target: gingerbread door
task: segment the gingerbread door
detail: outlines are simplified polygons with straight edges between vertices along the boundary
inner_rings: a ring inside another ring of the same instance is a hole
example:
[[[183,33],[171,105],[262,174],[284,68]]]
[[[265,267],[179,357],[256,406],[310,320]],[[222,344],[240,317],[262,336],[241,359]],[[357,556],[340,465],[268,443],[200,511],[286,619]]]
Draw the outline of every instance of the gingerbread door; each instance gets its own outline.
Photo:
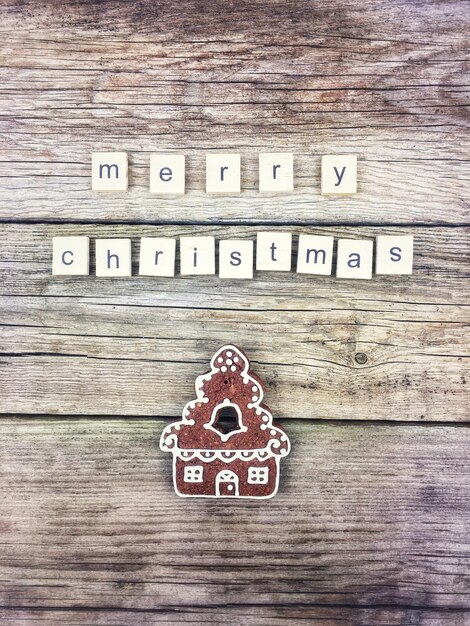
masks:
[[[227,470],[223,470],[217,475],[216,480],[216,495],[225,497],[226,496],[239,496],[239,480],[237,475],[233,471]]]

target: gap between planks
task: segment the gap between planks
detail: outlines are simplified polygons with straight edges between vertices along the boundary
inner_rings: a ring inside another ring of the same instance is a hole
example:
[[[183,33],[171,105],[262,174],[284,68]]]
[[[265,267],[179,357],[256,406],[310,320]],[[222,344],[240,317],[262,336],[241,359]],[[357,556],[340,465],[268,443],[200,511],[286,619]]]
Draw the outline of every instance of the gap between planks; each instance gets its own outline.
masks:
[[[355,419],[313,418],[278,418],[274,417],[275,422],[282,424],[288,424],[288,428],[292,425],[301,425],[308,424],[312,426],[319,425],[329,425],[339,427],[360,427],[378,425],[394,427],[421,427],[426,428],[443,427],[470,428],[470,416],[468,421],[453,422],[447,421],[434,421],[430,422],[414,420],[396,420],[374,418],[365,420]],[[12,413],[0,413],[0,420],[16,419],[21,420],[41,420],[58,423],[70,419],[76,421],[114,421],[118,422],[129,421],[143,421],[147,422],[164,420],[175,421],[179,417],[163,415],[143,415],[135,414],[123,415],[101,414],[59,414],[53,415],[46,413],[22,413],[18,412]]]
[[[453,223],[443,222],[436,222],[430,223],[416,220],[408,222],[368,222],[364,221],[350,222],[333,221],[329,222],[315,222],[315,220],[284,221],[280,220],[225,220],[221,219],[217,221],[187,220],[141,220],[111,219],[107,220],[75,219],[60,220],[56,219],[28,219],[0,218],[0,224],[10,225],[41,226],[66,226],[70,225],[99,226],[110,226],[114,225],[135,227],[142,226],[154,226],[177,227],[183,226],[212,228],[217,227],[247,227],[251,228],[262,227],[277,227],[281,228],[311,227],[317,229],[340,228],[405,228],[434,229],[445,228],[454,229],[470,227],[470,222]]]

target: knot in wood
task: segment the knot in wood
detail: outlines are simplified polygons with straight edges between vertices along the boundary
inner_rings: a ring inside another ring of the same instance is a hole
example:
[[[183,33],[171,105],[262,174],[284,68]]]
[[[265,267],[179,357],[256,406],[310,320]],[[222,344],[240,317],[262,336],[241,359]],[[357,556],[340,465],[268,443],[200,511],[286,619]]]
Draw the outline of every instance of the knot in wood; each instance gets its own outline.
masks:
[[[355,358],[354,356],[356,363],[358,363],[360,365],[365,365],[363,364],[367,363],[368,359],[367,355],[365,353],[359,352],[360,353],[356,353]]]

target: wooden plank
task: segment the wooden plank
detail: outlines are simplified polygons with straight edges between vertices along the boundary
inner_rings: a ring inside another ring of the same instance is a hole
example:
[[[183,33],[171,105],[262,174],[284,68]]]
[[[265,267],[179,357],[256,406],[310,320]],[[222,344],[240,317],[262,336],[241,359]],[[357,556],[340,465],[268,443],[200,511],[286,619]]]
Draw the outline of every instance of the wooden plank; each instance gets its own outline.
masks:
[[[359,5],[341,0],[319,4],[303,0],[266,7],[264,2],[227,4],[221,0],[199,7],[189,0],[158,2],[158,9],[151,0],[117,7],[110,3],[101,4],[98,12],[92,0],[62,7],[60,12],[38,0],[23,4],[9,0],[0,5],[0,34],[4,40],[0,87],[1,105],[0,218],[123,221],[261,221],[319,223],[468,223],[469,150],[468,119],[468,44],[469,14],[453,1],[427,3],[425,12],[420,1],[366,0]],[[168,151],[187,154],[187,193],[184,197],[155,199],[148,191],[149,154]],[[90,157],[95,150],[127,150],[130,158],[130,191],[126,194],[91,194]],[[320,156],[331,152],[359,155],[359,194],[349,198],[326,198],[320,195]],[[204,155],[215,150],[242,153],[242,196],[219,199],[205,193]],[[295,153],[295,193],[268,198],[258,193],[258,153],[282,150]]]
[[[160,623],[181,624],[219,624],[236,623],[245,626],[270,626],[287,623],[293,626],[300,624],[318,624],[322,626],[363,626],[364,624],[376,626],[413,626],[420,624],[427,626],[462,626],[468,626],[468,611],[451,610],[404,608],[381,608],[377,609],[342,607],[316,607],[308,605],[301,608],[291,607],[283,607],[251,606],[247,609],[230,606],[211,608],[184,609],[132,610],[93,610],[76,608],[69,610],[34,610],[24,609],[0,610],[0,621],[3,626],[35,626],[39,625],[52,626],[153,626]]]
[[[327,623],[409,624],[421,614],[424,623],[464,624],[470,611],[468,532],[470,521],[468,466],[470,459],[470,429],[458,425],[444,426],[284,422],[293,444],[291,456],[284,461],[279,494],[270,502],[183,500],[173,494],[170,475],[171,459],[156,446],[164,420],[114,419],[92,420],[3,418],[0,422],[0,490],[2,494],[2,516],[0,528],[0,603],[4,615],[26,614],[25,623],[34,615],[26,612],[44,610],[43,621],[79,624],[152,623],[162,614],[162,621],[217,622],[232,615],[239,623],[276,623],[284,618],[297,623],[310,618]]]
[[[253,281],[224,281],[216,277],[134,278],[114,280],[91,277],[51,277],[51,242],[54,235],[76,235],[130,237],[135,241],[141,236],[178,236],[182,234],[209,234],[221,238],[255,238],[256,229],[247,227],[170,227],[23,225],[4,225],[0,229],[3,244],[0,250],[0,377],[1,413],[12,413],[177,416],[194,391],[194,378],[207,369],[211,353],[228,341],[238,342],[248,352],[259,375],[269,384],[268,403],[276,416],[310,418],[465,421],[470,413],[468,389],[468,272],[466,261],[469,242],[468,229],[313,228],[297,227],[289,230],[339,236],[371,237],[378,233],[415,233],[415,274],[402,277],[376,277],[371,281],[342,281],[332,277],[312,277],[307,275],[257,272]],[[134,244],[134,262],[139,253]]]

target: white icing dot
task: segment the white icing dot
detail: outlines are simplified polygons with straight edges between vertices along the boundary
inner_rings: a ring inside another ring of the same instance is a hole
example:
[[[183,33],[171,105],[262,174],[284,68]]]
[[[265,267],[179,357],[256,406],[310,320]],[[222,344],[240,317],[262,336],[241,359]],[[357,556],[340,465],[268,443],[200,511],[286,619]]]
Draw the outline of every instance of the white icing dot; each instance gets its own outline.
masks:
[[[234,360],[235,363],[238,363],[239,361],[239,359],[236,355],[233,360]]]
[[[190,419],[189,421],[188,419],[188,423],[189,425],[193,425],[195,424],[195,420],[194,419]]]
[[[227,367],[226,366],[222,366],[221,369],[222,372],[226,372],[227,371]]]
[[[232,365],[233,362],[232,359],[227,359],[226,364],[228,365]]]
[[[281,441],[285,442],[287,439],[286,435],[282,435],[281,437]]]
[[[232,365],[231,367],[231,371],[234,371],[235,373],[236,369],[236,366]]]
[[[271,430],[270,433],[273,437],[274,436],[276,435],[276,430]]]
[[[263,417],[262,418],[264,422],[268,422],[269,420],[269,416],[267,415],[263,415]]]
[[[221,357],[220,357],[217,359],[219,363],[222,363],[223,362],[223,358]]]
[[[257,390],[258,390],[256,386],[252,386],[252,390],[253,392],[257,392]]]
[[[261,430],[265,430],[267,429],[267,425],[265,424],[261,424],[260,428]]]
[[[255,402],[258,400],[258,396],[252,396],[252,401]]]
[[[232,352],[231,351],[227,351],[226,355],[228,356],[226,357],[230,357],[232,356]]]
[[[232,486],[231,484],[227,486],[228,491],[232,491],[233,489],[233,484]]]

